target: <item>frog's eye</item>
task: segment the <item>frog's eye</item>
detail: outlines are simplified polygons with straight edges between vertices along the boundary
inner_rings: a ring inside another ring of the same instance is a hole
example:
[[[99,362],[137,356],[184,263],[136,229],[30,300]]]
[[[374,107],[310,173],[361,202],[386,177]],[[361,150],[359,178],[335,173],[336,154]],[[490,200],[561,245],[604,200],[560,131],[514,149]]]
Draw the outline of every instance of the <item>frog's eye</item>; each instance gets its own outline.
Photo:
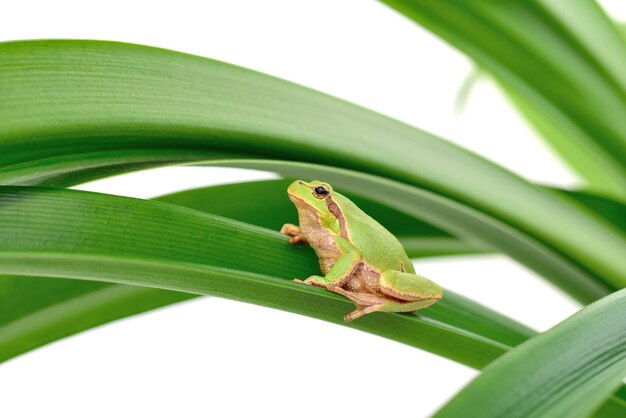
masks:
[[[314,188],[314,194],[317,198],[322,199],[326,198],[329,194],[330,192],[328,188],[320,185]]]

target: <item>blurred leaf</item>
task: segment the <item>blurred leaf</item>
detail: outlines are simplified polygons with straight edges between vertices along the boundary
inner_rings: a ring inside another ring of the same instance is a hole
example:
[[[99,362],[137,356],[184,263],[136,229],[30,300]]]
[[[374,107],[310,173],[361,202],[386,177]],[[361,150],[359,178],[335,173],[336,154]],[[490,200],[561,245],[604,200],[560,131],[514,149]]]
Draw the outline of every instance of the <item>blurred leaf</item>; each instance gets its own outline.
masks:
[[[486,74],[480,68],[474,67],[471,71],[465,78],[460,87],[457,94],[454,107],[457,112],[460,113],[465,109],[469,100],[471,94],[478,81],[483,78]]]
[[[284,223],[298,223],[297,214],[293,205],[286,196],[287,187],[295,178],[254,181],[205,187],[178,192],[156,198],[155,200],[179,205],[230,218],[274,230],[279,230]],[[402,240],[408,241],[421,239],[434,240],[442,238],[448,240],[458,240],[449,234],[416,218],[363,195],[343,191],[341,191],[361,208]],[[574,200],[616,226],[626,233],[626,204],[601,196],[579,191],[572,191],[549,187],[542,187],[548,192],[558,194]],[[492,252],[487,248],[461,242],[452,246],[460,248],[465,247],[461,254],[471,254],[475,252]],[[450,253],[424,253],[414,250],[413,258],[435,255],[447,255]],[[271,165],[280,171],[291,172],[280,168],[277,161]],[[332,169],[325,169],[324,174],[332,175]],[[258,167],[266,167],[264,162]],[[250,165],[249,161],[242,164]]]
[[[626,132],[623,128],[623,116],[626,110],[626,43],[596,3],[588,0],[554,1],[548,0],[522,0],[500,1],[496,0],[440,1],[416,0],[381,0],[439,36],[470,56],[483,69],[489,71],[504,88],[521,110],[571,166],[588,181],[592,189],[623,199],[626,198]]]
[[[470,242],[480,238],[485,240],[481,245],[488,245],[516,258],[527,265],[540,266],[536,270],[551,280],[562,289],[581,300],[585,299],[585,295],[603,292],[597,283],[587,282],[571,265],[569,260],[554,252],[542,242],[512,232],[508,226],[466,207],[460,207],[457,203],[430,192],[378,177],[352,171],[317,165],[293,162],[264,160],[236,160],[215,162],[211,165],[229,166],[274,171],[287,177],[320,178],[328,181],[341,191],[346,190],[356,195],[367,196],[372,199],[384,199],[385,204],[401,212],[424,220],[433,225]],[[568,205],[586,211],[598,221],[624,234],[617,226],[574,199],[570,195],[545,188],[541,188],[545,193],[561,199]],[[377,190],[374,195],[370,190]]]
[[[579,203],[592,210],[596,215],[600,216],[605,220],[611,223],[626,233],[626,204],[605,197],[583,192],[575,191],[569,191],[545,188],[548,190],[552,190],[578,202]]]
[[[568,122],[553,118],[552,114],[544,112],[536,106],[534,102],[527,100],[525,96],[521,95],[513,88],[500,81],[499,84],[514,104],[543,137],[555,152],[559,154],[567,165],[585,180],[590,190],[608,194],[620,199],[624,200],[624,194],[618,183],[613,187],[615,174],[611,172],[611,168],[605,165],[601,159],[594,157],[597,153],[591,144],[575,142],[576,130],[574,126],[568,126]]]
[[[612,175],[603,167],[601,162],[589,157],[589,150],[583,145],[579,145],[573,141],[569,131],[563,127],[564,122],[553,118],[552,115],[544,113],[536,108],[535,103],[528,101],[513,88],[507,86],[501,79],[498,84],[507,95],[512,102],[542,136],[549,146],[563,158],[568,166],[585,180],[589,189],[613,194],[618,198],[622,198],[621,193],[616,193],[605,186],[613,183]],[[455,106],[460,112],[465,107],[472,89],[478,80],[485,77],[488,72],[475,68],[467,77],[459,91]]]
[[[64,278],[112,282],[159,288],[197,294],[209,294],[281,309],[310,316],[373,333],[433,352],[473,367],[480,367],[534,333],[528,328],[446,290],[445,301],[430,309],[412,314],[373,314],[349,324],[343,323],[342,314],[352,309],[352,302],[322,289],[291,282],[294,277],[306,277],[319,271],[316,257],[309,247],[287,245],[285,237],[271,230],[169,204],[68,190],[1,187],[0,195],[0,274],[18,276]],[[0,333],[0,359],[6,360],[29,348],[30,330],[45,330],[48,318],[45,303],[36,302],[43,307],[32,316],[5,324]],[[51,313],[71,316],[75,303]],[[107,309],[105,302],[93,309]]]
[[[6,360],[51,342],[112,321],[195,297],[196,295],[150,288],[122,285],[114,285],[98,282],[32,277],[0,277],[0,361]]]
[[[614,393],[612,397],[605,402],[591,415],[595,418],[622,418],[626,412],[626,386],[622,384],[622,386]]]
[[[196,209],[278,231],[284,223],[298,224],[297,213],[293,204],[287,197],[286,190],[292,179],[281,179],[279,180],[258,181],[209,187],[184,191],[157,198],[156,200]],[[411,258],[464,254],[476,254],[492,252],[489,247],[475,243],[467,243],[429,224],[370,199],[349,193],[344,193],[362,209],[388,229],[399,238]]]
[[[531,339],[505,354],[492,363],[473,381],[434,416],[439,417],[458,417],[462,416],[481,417],[565,417],[572,418],[589,416],[620,384],[626,374],[626,288],[590,305],[550,330]]]
[[[251,71],[202,58],[143,46],[91,41],[31,41],[0,44],[0,168],[0,182],[35,184],[42,180],[49,184],[61,184],[128,170],[137,165],[161,165],[171,151],[172,160],[233,157],[276,158],[313,161],[377,174],[399,182],[395,191],[407,196],[370,196],[406,213],[406,205],[415,205],[417,196],[428,195],[430,201],[446,201],[444,214],[429,212],[430,218],[438,217],[442,229],[443,220],[470,213],[481,222],[482,228],[463,228],[478,235],[461,237],[496,247],[554,281],[584,303],[626,285],[622,256],[626,251],[626,236],[584,208],[538,188],[475,155],[404,124],[331,97]],[[125,156],[125,164],[116,163],[118,156]],[[446,231],[458,235],[455,230],[446,227]],[[411,211],[426,212],[422,207]],[[353,190],[347,183],[343,189]]]

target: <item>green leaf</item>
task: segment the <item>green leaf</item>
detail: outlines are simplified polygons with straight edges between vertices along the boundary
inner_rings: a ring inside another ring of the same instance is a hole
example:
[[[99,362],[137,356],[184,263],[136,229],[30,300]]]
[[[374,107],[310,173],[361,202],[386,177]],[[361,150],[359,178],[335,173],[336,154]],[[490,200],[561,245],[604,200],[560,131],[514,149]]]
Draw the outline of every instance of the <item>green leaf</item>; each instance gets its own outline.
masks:
[[[622,231],[626,232],[626,204],[601,196],[584,192],[572,191],[568,191],[553,189],[555,193],[560,193],[576,201],[590,209],[596,214],[614,225]]]
[[[576,142],[573,138],[581,136],[576,127],[571,125],[569,121],[554,118],[552,113],[546,113],[532,101],[528,100],[525,96],[518,93],[516,89],[508,86],[501,79],[498,84],[508,96],[512,102],[543,137],[551,148],[559,155],[570,168],[584,179],[588,189],[613,196],[624,200],[622,185],[616,183],[615,178],[619,176],[612,171],[611,166],[605,165],[603,160],[597,157],[598,152],[594,150],[593,144],[586,142]]]
[[[554,281],[583,302],[593,300],[626,284],[622,258],[626,248],[626,236],[588,210],[538,188],[479,157],[407,125],[328,96],[251,71],[194,56],[134,45],[87,41],[35,41],[0,43],[0,180],[6,183],[38,183],[33,169],[47,182],[62,181],[130,169],[135,164],[157,164],[153,153],[158,151],[161,160],[170,152],[180,160],[182,152],[189,152],[189,160],[244,154],[248,157],[312,161],[365,171],[396,180],[404,196],[394,196],[396,210],[417,203],[415,196],[431,193],[433,199],[447,202],[444,215],[430,212],[430,217],[453,217],[471,212],[483,227],[474,229],[471,239],[502,250]],[[131,157],[122,165],[114,163],[121,154]]]
[[[286,189],[293,178],[222,185],[184,191],[157,198],[156,200],[187,207],[222,216],[278,231],[284,223],[298,224],[297,213],[292,203],[286,196]],[[464,254],[476,254],[493,252],[489,247],[475,243],[467,243],[429,224],[363,196],[346,193],[359,207],[372,216],[399,238],[411,258]]]
[[[44,278],[3,277],[0,281],[0,330],[7,341],[10,337],[15,343],[11,355],[16,355],[69,335],[124,317],[194,297],[189,294],[139,287],[82,281]],[[295,211],[290,201],[284,197],[289,180],[270,180],[210,187],[182,192],[160,197],[160,201],[168,202],[227,217],[277,231],[285,222],[296,222]],[[411,256],[416,257],[463,253],[476,253],[481,251],[429,225],[366,199],[351,196],[362,207],[394,231],[398,231]],[[5,357],[10,354],[5,343]]]
[[[284,223],[298,223],[297,214],[292,204],[286,197],[287,186],[296,178],[279,179],[247,182],[214,186],[183,191],[159,197],[154,200],[180,205],[275,230],[279,230]],[[384,199],[372,200],[377,197],[341,191],[367,213],[372,216],[401,240],[413,258],[438,255],[465,254],[493,252],[489,247],[481,247],[476,243],[466,243],[435,227],[414,217],[385,205]],[[544,187],[547,192],[555,193],[576,201],[626,233],[626,204],[605,197],[583,192]],[[293,165],[273,162],[271,167],[285,173],[292,173],[288,168]],[[336,170],[320,167],[316,174],[335,177]],[[434,247],[424,248],[427,244],[411,247],[412,243],[422,240],[426,243],[434,243]],[[260,163],[259,168],[267,168],[266,163]],[[250,165],[250,161],[243,161],[243,165]],[[447,252],[448,247],[453,250]],[[229,163],[216,163],[224,165]]]
[[[68,336],[112,321],[188,299],[196,296],[190,294],[143,287],[110,284],[98,282],[15,276],[17,277],[0,277],[0,361],[6,360],[51,342]]]
[[[289,246],[285,237],[273,231],[232,220],[169,204],[68,190],[1,187],[0,195],[0,275],[80,279],[138,285],[198,294],[210,294],[300,313],[369,332],[425,349],[474,367],[480,367],[533,334],[531,330],[449,291],[438,307],[415,314],[376,314],[347,325],[342,320],[342,314],[351,309],[351,302],[324,290],[291,282],[293,277],[306,277],[318,271],[317,259],[310,248]],[[19,353],[23,346],[19,326],[14,323],[10,333],[0,332],[0,358],[5,360]]]
[[[153,289],[134,288],[126,291],[102,290],[109,285],[103,283],[66,280],[41,279],[33,278],[27,280],[19,278],[4,278],[0,283],[0,325],[19,321],[27,325],[20,325],[24,351],[88,328],[132,314],[191,297],[191,295],[176,293],[166,296]],[[284,194],[290,180],[282,179],[216,186],[180,192],[158,198],[157,200],[171,203],[227,217],[277,231],[284,222],[295,222],[295,210]],[[464,245],[470,251],[476,251],[467,244],[433,227],[360,196],[350,195],[353,200],[403,240],[413,257],[437,255],[444,255],[444,249],[454,247],[446,254],[453,254]],[[619,223],[626,230],[625,220],[626,207],[604,198],[584,194],[561,191],[582,201],[610,220]],[[54,315],[40,315],[38,311],[69,312],[66,316]],[[427,243],[437,242],[438,246],[425,248],[414,246],[414,242]],[[93,311],[93,304],[107,306],[106,310]],[[135,303],[138,307],[136,312],[128,311]],[[46,319],[46,324],[40,324],[37,319]],[[65,309],[66,305],[73,306],[71,310]],[[128,300],[132,295],[136,300]],[[448,241],[447,247],[441,244]],[[30,332],[29,338],[23,336]],[[52,323],[51,317],[57,318]]]
[[[586,180],[587,186],[592,191],[603,192],[621,198],[621,190],[611,190],[613,182],[612,174],[602,165],[602,161],[595,159],[592,152],[585,146],[572,141],[572,136],[575,136],[575,132],[571,132],[574,127],[567,126],[566,122],[553,118],[551,114],[545,113],[536,107],[534,102],[527,100],[525,96],[519,95],[515,89],[506,85],[503,80],[497,80],[500,86],[512,102],[542,136],[553,150],[558,153],[571,169]],[[459,92],[456,105],[457,109],[462,110],[468,100],[469,95],[476,81],[487,74],[486,70],[476,69],[468,75]]]
[[[471,57],[483,69],[492,74],[522,111],[569,164],[588,181],[591,188],[622,199],[626,198],[626,134],[623,128],[623,116],[626,111],[626,43],[596,3],[588,0],[556,1],[545,0],[533,1],[518,0],[506,1],[489,0],[449,1],[405,0],[382,0],[387,4],[436,34]]]
[[[603,418],[620,418],[624,416],[626,409],[626,385],[622,385],[613,395],[613,396],[593,413],[592,416],[596,418],[602,417]]]
[[[0,328],[0,359],[5,360],[47,343],[86,329],[120,318],[190,298],[194,295],[149,288],[84,281],[25,277],[2,277],[0,281]],[[177,193],[159,199],[257,224],[275,230],[286,220],[291,222],[295,212],[291,204],[284,196],[286,186],[289,180],[273,180],[211,187]],[[459,302],[454,298],[451,304],[446,294],[446,302],[431,307],[426,313],[439,321],[497,342],[505,342],[512,346],[532,335],[530,331],[501,316],[468,301]],[[391,229],[405,227],[405,232],[411,232],[418,240],[421,234],[444,234],[434,228],[410,218],[403,219],[404,215],[357,196],[350,196]],[[605,410],[614,410],[623,413],[624,407],[617,398],[606,404]],[[241,204],[242,195],[246,200],[246,204]],[[604,412],[601,416],[612,416]],[[424,255],[416,249],[418,255]]]
[[[590,305],[550,330],[529,340],[502,356],[485,368],[482,374],[473,381],[434,416],[443,418],[464,416],[481,417],[587,417],[619,386],[626,373],[626,288]]]
[[[382,199],[386,205],[411,216],[423,219],[433,225],[470,242],[477,238],[484,239],[485,243],[529,265],[540,267],[535,269],[550,279],[562,289],[584,301],[586,295],[604,293],[599,282],[587,282],[570,263],[571,261],[555,253],[542,242],[530,239],[511,230],[509,226],[487,217],[482,213],[463,207],[452,201],[430,192],[378,177],[352,171],[311,164],[281,161],[259,160],[237,160],[214,162],[211,165],[230,166],[274,171],[288,177],[322,178],[330,182],[341,190],[348,190],[357,195],[365,195],[373,199]],[[593,212],[570,195],[544,188],[545,193],[563,199],[568,205]],[[594,212],[594,217],[623,234],[617,226]],[[375,195],[371,195],[371,190],[378,190]]]

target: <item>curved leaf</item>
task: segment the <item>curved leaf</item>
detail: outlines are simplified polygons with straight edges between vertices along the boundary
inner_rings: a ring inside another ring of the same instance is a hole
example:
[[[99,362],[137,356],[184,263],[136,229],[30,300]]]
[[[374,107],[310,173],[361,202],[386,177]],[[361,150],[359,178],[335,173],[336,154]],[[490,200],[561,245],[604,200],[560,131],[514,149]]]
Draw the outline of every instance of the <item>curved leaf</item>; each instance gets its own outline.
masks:
[[[151,150],[184,150],[206,156],[207,151],[323,162],[378,174],[431,192],[454,203],[447,208],[454,213],[471,211],[493,225],[473,237],[501,249],[559,284],[569,281],[565,288],[583,302],[592,300],[626,284],[622,256],[626,249],[626,236],[584,208],[538,188],[475,155],[406,125],[350,104],[292,84],[236,67],[201,58],[153,48],[104,42],[72,41],[32,41],[0,44],[0,161],[0,176],[7,183],[27,165],[35,165],[49,183],[57,176],[89,172],[89,166],[112,171],[128,167],[113,164],[117,153],[131,152],[135,164],[152,164]],[[78,166],[80,153],[90,155],[90,164]],[[492,239],[492,229],[495,224],[502,226],[497,233],[508,238]],[[533,245],[520,245],[520,241],[540,243],[542,249]],[[53,173],[47,171],[47,161],[53,161]],[[405,207],[411,199],[403,199]]]
[[[531,266],[541,266],[535,269],[563,289],[583,301],[590,294],[600,294],[610,289],[597,282],[586,281],[570,260],[555,252],[543,242],[532,239],[511,229],[510,225],[499,222],[480,213],[441,196],[397,182],[358,172],[305,163],[264,160],[236,160],[232,161],[211,162],[211,165],[230,166],[273,171],[289,177],[322,178],[330,182],[341,190],[348,190],[357,195],[366,195],[374,199],[383,199],[385,204],[399,211],[421,219],[469,242],[479,238],[484,240],[484,245],[489,245]],[[548,194],[561,196],[571,205],[590,210],[566,194],[547,189],[542,189]],[[593,214],[606,223],[610,223],[599,215]],[[371,190],[377,190],[376,196],[370,194]],[[618,227],[613,225],[617,232]]]
[[[97,282],[43,278],[13,277],[1,277],[0,282],[0,346],[0,359],[5,360],[62,337],[120,318],[190,298],[196,295],[142,287],[109,284]],[[231,217],[273,229],[277,229],[281,224],[295,213],[290,202],[283,197],[288,180],[272,180],[219,186],[181,192],[159,199]],[[437,320],[474,333],[488,339],[507,343],[512,346],[534,334],[527,329],[521,328],[497,314],[473,304],[474,311],[467,310],[469,302],[459,299],[433,306],[428,310]],[[404,215],[357,196],[351,196],[355,201],[387,226],[410,232],[419,240],[420,234],[444,234],[432,227],[409,218],[402,220]],[[625,405],[621,405],[617,397],[606,404],[600,416],[613,416],[605,411],[623,413]],[[242,195],[247,200],[247,204],[241,205]],[[253,202],[264,202],[259,208]]]
[[[4,356],[13,356],[83,330],[131,315],[194,297],[190,294],[98,282],[43,278],[1,277],[0,282],[0,331],[6,342],[12,334],[13,347],[4,346]],[[171,203],[227,217],[277,231],[284,222],[297,222],[293,205],[283,196],[290,180],[269,180],[209,187],[181,192],[161,197],[157,200]],[[362,207],[389,228],[400,233],[403,243],[412,257],[483,252],[477,247],[473,247],[429,225],[369,200],[351,196]]]
[[[561,193],[593,210],[597,215],[601,216],[607,221],[611,223],[626,233],[626,204],[601,196],[593,194],[575,191],[568,191],[553,189],[556,193]]]
[[[461,416],[484,417],[587,417],[619,386],[626,373],[626,288],[590,305],[550,330],[533,338],[513,349],[492,363],[473,381],[434,416],[438,417],[457,417]]]
[[[166,296],[153,289],[136,288],[126,291],[102,290],[109,284],[94,282],[13,277],[0,279],[0,326],[13,322],[19,322],[22,335],[21,350],[25,351],[85,329],[141,311],[156,308],[174,301],[187,299],[193,295],[177,293]],[[283,195],[290,180],[282,179],[207,187],[172,194],[156,199],[163,201],[227,217],[277,231],[284,222],[296,222],[294,210],[291,203]],[[462,246],[470,246],[437,229],[384,206],[358,196],[350,195],[353,200],[403,240],[413,257],[445,254],[443,246],[425,248],[410,245],[415,242],[449,242],[454,248],[453,253]],[[617,224],[625,220],[626,206],[604,198],[573,192],[561,192],[582,201]],[[68,316],[54,315],[56,322],[51,322],[47,315],[40,315],[41,311],[68,311]],[[94,313],[92,308],[94,304],[108,308]],[[138,307],[136,311],[130,311],[134,304]],[[65,309],[68,305],[74,307],[70,310]],[[38,319],[46,320],[43,325]],[[620,226],[626,230],[626,225]]]
[[[490,72],[503,87],[523,112],[562,156],[589,181],[594,189],[624,199],[626,195],[626,135],[623,128],[623,115],[626,111],[626,77],[623,70],[626,65],[626,45],[616,29],[594,1],[576,0],[565,2],[547,0],[475,1],[381,0],[433,32],[470,56],[481,68]]]
[[[143,287],[120,285],[112,285],[107,283],[34,277],[0,277],[0,361],[4,361],[51,342],[111,321],[161,307],[196,296],[190,294]]]
[[[215,186],[179,192],[160,197],[155,200],[187,207],[222,216],[278,231],[284,223],[298,224],[297,213],[292,203],[286,197],[286,190],[292,179],[280,179]],[[437,228],[397,210],[388,207],[379,202],[360,196],[346,193],[358,206],[373,217],[400,239],[409,256],[413,258],[460,254],[475,254],[493,252],[488,246],[465,242]]]
[[[156,198],[155,200],[179,205],[230,218],[274,230],[279,230],[284,223],[297,223],[297,216],[292,203],[285,196],[287,187],[294,178],[283,178],[206,187],[178,192]],[[414,217],[385,205],[382,201],[344,191],[344,194],[401,240],[412,258],[441,255],[486,253],[494,250],[475,243],[466,243],[437,228]],[[560,194],[581,204],[617,227],[626,233],[626,204],[605,197],[583,192],[544,187],[547,192]],[[316,174],[323,176],[333,176],[331,169],[321,168]],[[282,170],[275,161],[271,166],[285,173],[294,171]],[[259,168],[268,168],[263,162]],[[247,166],[251,162],[242,162]],[[421,244],[413,246],[416,242]]]
[[[343,323],[341,314],[351,309],[351,302],[322,289],[291,282],[292,277],[306,277],[318,271],[317,259],[310,248],[289,246],[285,237],[274,231],[168,204],[67,190],[2,187],[0,193],[0,274],[81,279],[139,285],[198,294],[209,294],[245,301],[307,315],[363,330],[431,351],[474,367],[480,367],[532,334],[531,330],[449,291],[440,306],[415,314],[376,314],[350,324]],[[16,353],[18,330],[0,333],[0,355],[5,360]]]

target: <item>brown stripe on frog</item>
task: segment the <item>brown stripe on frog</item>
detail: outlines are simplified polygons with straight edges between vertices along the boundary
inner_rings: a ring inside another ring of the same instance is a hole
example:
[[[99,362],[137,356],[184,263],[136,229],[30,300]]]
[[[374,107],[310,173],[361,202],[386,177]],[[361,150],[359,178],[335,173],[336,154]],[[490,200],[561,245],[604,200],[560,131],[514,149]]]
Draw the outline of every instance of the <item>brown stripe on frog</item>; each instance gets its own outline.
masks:
[[[347,228],[346,221],[341,210],[337,204],[333,201],[331,197],[326,198],[326,205],[331,214],[338,220],[340,228],[341,236],[349,240]]]

